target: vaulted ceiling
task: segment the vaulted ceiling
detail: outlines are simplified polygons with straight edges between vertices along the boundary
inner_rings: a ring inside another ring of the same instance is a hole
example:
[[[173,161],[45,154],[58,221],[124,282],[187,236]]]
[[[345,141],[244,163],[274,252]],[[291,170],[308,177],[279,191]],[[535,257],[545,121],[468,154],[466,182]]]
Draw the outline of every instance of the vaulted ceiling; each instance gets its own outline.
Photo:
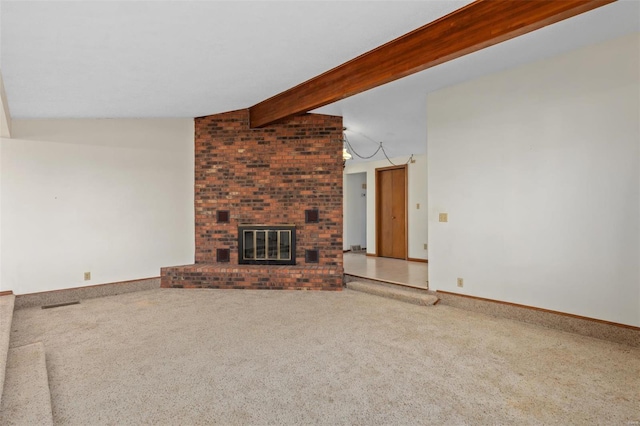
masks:
[[[458,0],[422,1],[178,1],[94,1],[80,2],[46,1],[4,1],[0,2],[0,64],[12,118],[41,118],[192,117],[249,107],[469,3]],[[366,154],[375,149],[378,141],[383,141],[391,156],[425,152],[427,93],[449,85],[640,30],[640,1],[622,0],[587,13],[321,108],[317,112],[342,115],[354,148]]]

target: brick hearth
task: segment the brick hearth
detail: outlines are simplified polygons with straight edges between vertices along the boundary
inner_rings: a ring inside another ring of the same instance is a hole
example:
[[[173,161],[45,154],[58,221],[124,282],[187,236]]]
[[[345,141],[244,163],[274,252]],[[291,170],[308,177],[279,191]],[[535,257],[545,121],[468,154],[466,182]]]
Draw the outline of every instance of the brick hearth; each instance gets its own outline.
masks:
[[[342,254],[342,117],[308,114],[259,129],[249,129],[248,109],[195,118],[195,230],[196,237],[195,264],[162,268],[162,287],[199,288],[291,289],[342,290],[343,265]],[[238,241],[237,228],[239,224],[296,225],[296,265],[238,265]],[[318,210],[318,223],[305,223],[305,210]],[[229,249],[229,262],[215,262],[218,249]],[[318,262],[306,263],[306,250],[318,250]],[[228,211],[228,222],[217,220],[225,217]]]
[[[245,289],[281,289],[312,290],[323,289],[340,290],[342,286],[342,269],[336,266],[310,266],[306,265],[284,266],[269,266],[247,265],[223,266],[219,264],[202,264],[163,268],[163,287],[184,288],[222,288]],[[335,277],[339,278],[336,284]]]

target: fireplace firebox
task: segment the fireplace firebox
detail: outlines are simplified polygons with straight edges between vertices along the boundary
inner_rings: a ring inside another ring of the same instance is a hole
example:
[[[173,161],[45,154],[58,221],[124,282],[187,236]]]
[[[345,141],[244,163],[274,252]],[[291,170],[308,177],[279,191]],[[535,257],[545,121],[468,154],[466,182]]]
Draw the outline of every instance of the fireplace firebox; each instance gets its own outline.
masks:
[[[244,224],[238,226],[238,246],[239,250],[238,259],[238,264],[296,265],[296,244],[295,225],[254,225]]]

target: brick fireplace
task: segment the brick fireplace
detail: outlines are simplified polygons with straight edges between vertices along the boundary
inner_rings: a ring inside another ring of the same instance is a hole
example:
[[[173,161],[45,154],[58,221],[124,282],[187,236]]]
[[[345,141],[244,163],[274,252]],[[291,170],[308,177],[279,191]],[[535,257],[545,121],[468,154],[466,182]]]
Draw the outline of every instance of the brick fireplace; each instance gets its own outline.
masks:
[[[195,118],[195,264],[162,268],[162,287],[185,288],[298,289],[327,290],[341,290],[343,270],[342,253],[342,117],[307,114],[259,129],[250,129],[248,109]],[[274,260],[283,260],[287,253],[287,247],[295,247],[290,264],[268,261],[269,255]],[[239,247],[244,241],[246,256],[252,256],[253,262],[239,263]],[[255,249],[253,244],[266,243],[266,249]],[[246,229],[242,235],[238,229]]]

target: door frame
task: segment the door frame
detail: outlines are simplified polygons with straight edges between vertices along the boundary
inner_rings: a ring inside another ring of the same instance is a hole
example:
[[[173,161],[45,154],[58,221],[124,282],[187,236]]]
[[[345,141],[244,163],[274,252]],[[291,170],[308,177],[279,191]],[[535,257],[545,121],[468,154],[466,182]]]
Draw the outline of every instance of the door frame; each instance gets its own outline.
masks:
[[[408,217],[408,164],[400,165],[378,168],[375,169],[375,213],[376,239],[375,237],[376,251],[375,256],[377,257],[380,252],[380,238],[381,234],[380,230],[381,226],[380,216],[381,202],[380,204],[381,196],[380,198],[381,187],[379,183],[379,176],[380,172],[388,171],[396,169],[404,169],[405,180],[404,184],[405,198],[405,204],[404,208],[405,212],[405,224],[404,228],[405,240],[405,260],[408,260],[409,256],[408,249],[408,226],[409,222]]]

